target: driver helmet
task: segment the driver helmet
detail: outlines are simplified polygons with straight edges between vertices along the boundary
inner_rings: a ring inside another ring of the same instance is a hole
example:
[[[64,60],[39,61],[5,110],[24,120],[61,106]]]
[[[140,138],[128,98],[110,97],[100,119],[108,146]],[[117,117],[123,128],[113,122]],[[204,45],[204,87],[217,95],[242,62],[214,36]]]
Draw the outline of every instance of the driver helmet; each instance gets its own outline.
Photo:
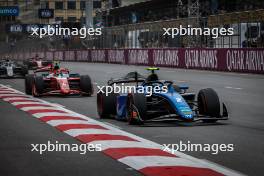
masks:
[[[54,66],[54,70],[59,70],[60,68],[59,63],[56,62]]]
[[[37,53],[35,56],[35,59],[38,59],[39,57],[39,55]]]
[[[147,78],[147,81],[158,81],[159,79],[157,74],[152,72]]]
[[[152,72],[151,73],[147,78],[147,81],[158,81],[159,79],[158,75],[155,73],[155,70],[159,70],[159,68],[151,67],[146,69]]]

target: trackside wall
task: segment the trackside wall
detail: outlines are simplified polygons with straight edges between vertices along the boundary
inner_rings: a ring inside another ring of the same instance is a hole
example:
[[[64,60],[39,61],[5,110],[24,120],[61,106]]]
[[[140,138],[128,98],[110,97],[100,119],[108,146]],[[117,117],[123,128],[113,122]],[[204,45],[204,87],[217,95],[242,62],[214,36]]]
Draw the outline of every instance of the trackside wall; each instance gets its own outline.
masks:
[[[40,57],[52,60],[67,61],[78,61],[100,63],[122,64],[131,65],[139,65],[163,67],[167,67],[187,69],[212,70],[213,71],[238,72],[264,74],[264,48],[252,49],[215,49],[193,48],[187,49],[181,48],[179,49],[99,49],[77,50],[62,50],[39,52],[33,52],[15,53],[9,54],[11,58],[18,60],[25,60],[32,57],[34,57],[36,53]],[[5,55],[0,56],[2,59]]]

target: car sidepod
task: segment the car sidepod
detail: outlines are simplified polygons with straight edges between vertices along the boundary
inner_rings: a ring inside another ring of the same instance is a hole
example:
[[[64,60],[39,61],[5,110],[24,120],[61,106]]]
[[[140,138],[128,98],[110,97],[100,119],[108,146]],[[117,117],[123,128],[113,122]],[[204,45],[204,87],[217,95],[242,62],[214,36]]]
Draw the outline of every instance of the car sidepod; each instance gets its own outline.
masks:
[[[176,113],[179,117],[179,118],[183,120],[192,121],[194,117],[193,111],[192,110],[188,104],[185,100],[180,94],[175,91],[169,88],[167,93],[154,94],[157,96],[160,96],[164,98],[169,102],[170,106],[174,109]]]

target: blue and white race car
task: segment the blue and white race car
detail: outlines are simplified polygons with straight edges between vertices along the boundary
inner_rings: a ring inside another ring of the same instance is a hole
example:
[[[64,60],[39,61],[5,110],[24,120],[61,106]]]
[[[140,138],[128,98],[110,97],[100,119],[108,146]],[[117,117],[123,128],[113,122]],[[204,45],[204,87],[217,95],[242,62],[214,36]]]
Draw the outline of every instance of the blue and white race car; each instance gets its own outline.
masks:
[[[154,72],[159,68],[148,68],[152,73],[146,78],[136,72],[128,73],[126,76],[119,79],[112,79],[108,81],[108,86],[112,86],[121,85],[121,86],[134,84],[137,90],[143,87],[143,91],[139,92],[140,91],[121,93],[107,92],[106,88],[97,93],[97,109],[100,118],[115,118],[119,120],[127,120],[131,124],[143,124],[144,122],[165,121],[170,121],[191,122],[200,121],[212,123],[221,120],[228,120],[228,114],[227,109],[224,103],[221,105],[218,95],[213,89],[209,88],[200,90],[196,99],[196,94],[187,91],[189,86],[179,86],[170,81],[159,80],[157,74]],[[164,86],[166,88],[166,92],[162,91],[158,92],[152,92],[150,96],[147,90],[151,87],[155,88],[160,87],[160,90],[164,90]]]
[[[5,60],[1,60],[0,63],[0,78],[24,78],[27,73],[28,75],[28,70],[26,66],[22,64],[20,64],[16,62],[7,59]]]

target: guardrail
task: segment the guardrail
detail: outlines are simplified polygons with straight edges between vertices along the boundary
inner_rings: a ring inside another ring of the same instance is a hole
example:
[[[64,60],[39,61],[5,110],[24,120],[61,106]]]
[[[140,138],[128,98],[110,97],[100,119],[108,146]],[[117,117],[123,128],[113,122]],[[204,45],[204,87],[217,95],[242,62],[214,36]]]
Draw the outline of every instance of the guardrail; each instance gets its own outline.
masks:
[[[65,61],[78,61],[83,62],[106,63],[115,64],[140,65],[166,67],[189,69],[209,70],[214,71],[237,72],[264,74],[264,48],[252,49],[215,49],[193,48],[188,49],[182,48],[178,49],[101,49],[79,50],[61,50],[41,52],[34,52],[14,53],[8,56],[17,60],[25,60],[34,57],[37,53],[40,57],[52,60]],[[0,59],[4,57],[4,55],[0,55]]]

